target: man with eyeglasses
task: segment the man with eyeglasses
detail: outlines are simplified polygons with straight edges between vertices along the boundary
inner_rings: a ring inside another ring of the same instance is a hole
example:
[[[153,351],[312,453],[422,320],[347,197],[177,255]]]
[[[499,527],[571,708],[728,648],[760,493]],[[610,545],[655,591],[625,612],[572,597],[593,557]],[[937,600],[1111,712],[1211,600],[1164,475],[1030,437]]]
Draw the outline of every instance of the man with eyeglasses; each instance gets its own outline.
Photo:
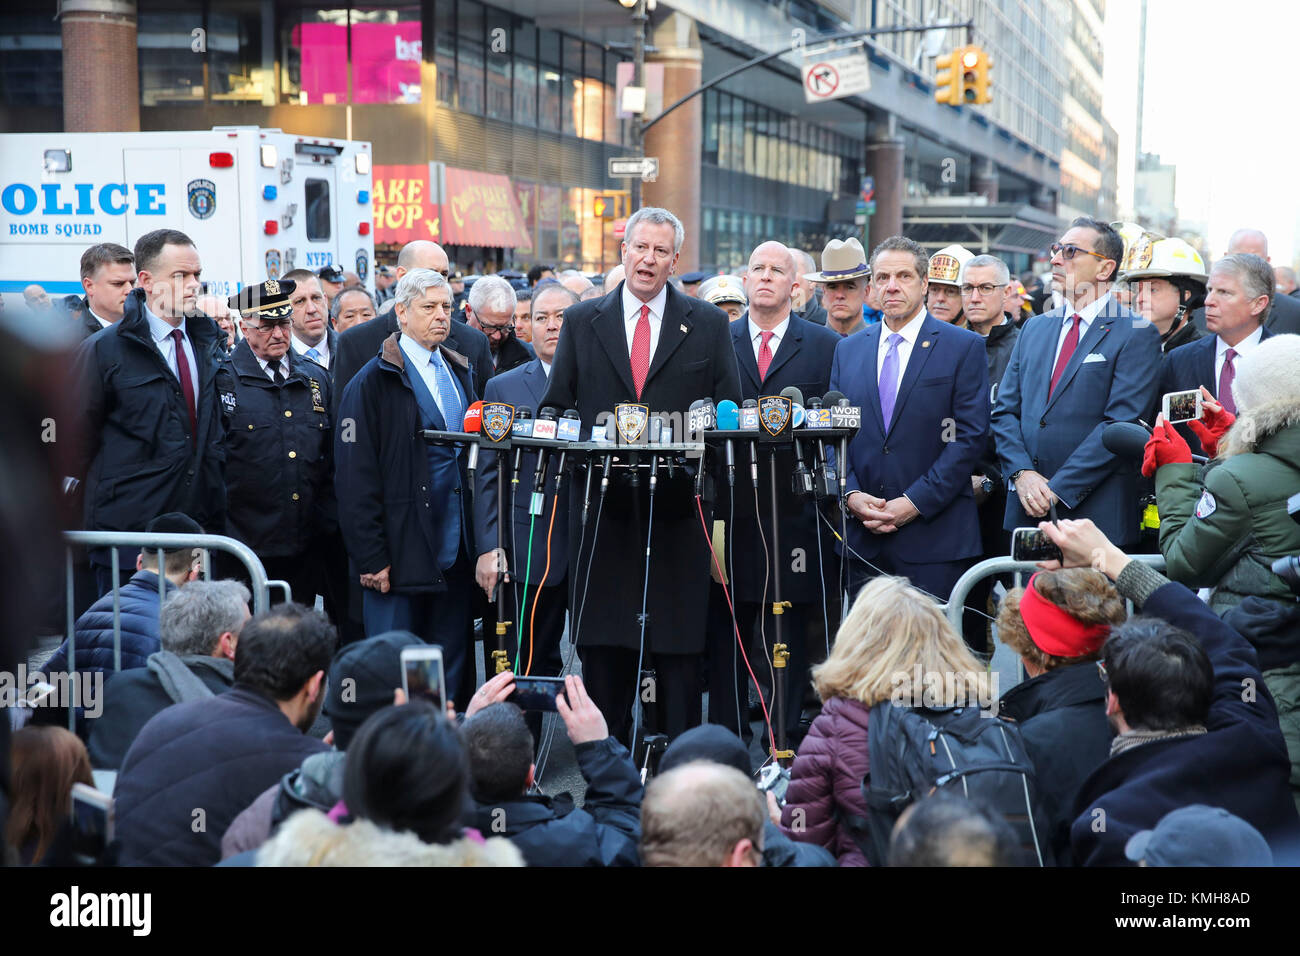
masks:
[[[357,326],[338,336],[337,362],[334,372],[335,389],[340,401],[347,385],[365,364],[377,356],[384,341],[400,329],[394,306],[395,298],[390,298],[376,318]],[[444,346],[466,357],[473,371],[475,388],[479,392],[495,372],[487,337],[454,316]],[[400,252],[394,274],[396,283],[414,268],[427,269],[439,273],[445,280],[450,273],[448,256],[441,246],[429,240],[416,240],[405,245]]]
[[[331,413],[331,385],[326,369],[290,348],[296,282],[286,279],[249,286],[229,301],[238,314],[244,337],[219,367],[216,378],[227,459],[228,533],[248,545],[265,565],[268,578],[288,581],[294,600],[311,606],[318,588],[312,547],[324,533],[324,515],[333,513],[333,419]],[[223,573],[241,577],[237,562]]]
[[[470,287],[464,309],[467,324],[487,336],[495,373],[500,374],[531,361],[535,356],[532,348],[515,337],[515,308],[517,303],[514,289],[505,279],[490,275],[477,279]]]
[[[1004,309],[1013,288],[1008,267],[1001,259],[990,255],[980,255],[967,260],[960,272],[959,287],[965,320],[970,330],[984,337],[990,390],[989,399],[991,408],[1020,332]],[[1006,485],[998,459],[995,439],[991,433],[971,479],[973,491],[979,511],[980,531],[985,558],[1008,554],[1002,525],[1005,512]],[[965,606],[975,611],[964,616],[964,636],[970,646],[983,653],[987,648],[987,603],[993,579],[987,578],[974,587]]]
[[[998,391],[992,422],[999,457],[1014,494],[1008,496],[1004,529],[1033,525],[1053,512],[1060,517],[1090,518],[1120,547],[1136,543],[1139,529],[1137,467],[1106,450],[1101,438],[1104,427],[1113,422],[1136,422],[1148,413],[1156,401],[1161,357],[1159,333],[1152,324],[1117,303],[1110,291],[1124,251],[1122,238],[1109,224],[1081,216],[1052,248],[1052,287],[1063,295],[1064,306],[1030,319],[1022,329]]]

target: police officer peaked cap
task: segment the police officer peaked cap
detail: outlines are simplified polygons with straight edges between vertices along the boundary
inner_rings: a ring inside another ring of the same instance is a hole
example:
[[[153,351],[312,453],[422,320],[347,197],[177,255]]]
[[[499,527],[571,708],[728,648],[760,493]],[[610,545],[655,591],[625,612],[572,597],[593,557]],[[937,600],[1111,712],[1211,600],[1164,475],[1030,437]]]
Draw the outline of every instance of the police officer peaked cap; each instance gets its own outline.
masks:
[[[345,281],[345,276],[343,270],[336,265],[331,264],[321,268],[317,273],[318,278],[327,281],[334,283],[341,283]]]
[[[270,279],[260,284],[247,286],[237,295],[228,300],[231,308],[237,310],[243,318],[269,320],[287,319],[292,316],[293,308],[288,299],[297,286],[293,280],[282,280]]]
[[[704,271],[693,271],[682,274],[680,278],[683,284],[691,285],[699,283],[710,277],[711,273]]]

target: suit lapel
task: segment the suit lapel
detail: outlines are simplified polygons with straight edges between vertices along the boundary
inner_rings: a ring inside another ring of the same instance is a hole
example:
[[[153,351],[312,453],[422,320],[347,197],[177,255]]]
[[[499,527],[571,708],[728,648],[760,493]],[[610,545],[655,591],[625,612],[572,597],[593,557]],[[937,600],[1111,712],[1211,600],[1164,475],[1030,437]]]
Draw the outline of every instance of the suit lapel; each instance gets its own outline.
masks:
[[[731,334],[739,368],[747,378],[752,387],[753,394],[758,395],[761,390],[761,382],[751,342],[748,336],[749,328],[748,314],[731,323]],[[747,395],[750,389],[744,389]]]
[[[1211,335],[1202,340],[1208,344],[1200,349],[1200,353],[1197,357],[1196,370],[1198,382],[1204,383],[1207,389],[1217,398],[1218,390],[1218,383],[1215,373],[1215,368],[1217,353],[1217,336]]]
[[[647,387],[657,373],[668,361],[687,336],[692,326],[690,318],[690,300],[669,285],[667,299],[661,323],[659,340],[647,374],[646,383]],[[628,364],[630,375],[630,358]]]
[[[771,378],[798,353],[802,336],[802,330],[797,319],[792,311],[786,333],[782,339],[769,367],[767,377]],[[752,358],[752,349],[749,350]]]
[[[525,376],[528,388],[532,396],[534,407],[540,410],[542,401],[548,385],[548,378],[541,365],[540,360],[531,360],[526,369]]]
[[[1049,410],[1066,390],[1086,357],[1096,348],[1108,333],[1116,317],[1115,311],[1116,305],[1113,298],[1107,302],[1106,309],[1095,317],[1086,332],[1082,337],[1068,363],[1055,390],[1049,395],[1045,410]],[[1050,389],[1051,373],[1055,366],[1055,350],[1053,350],[1051,362],[1048,373],[1048,385]],[[1057,325],[1056,332],[1059,337],[1061,326]]]
[[[927,311],[919,333],[911,350],[894,406],[894,415],[886,433],[886,438],[901,417],[900,412],[904,405],[911,390],[921,374],[938,338],[939,332],[939,320],[933,318]]]
[[[622,305],[621,293],[611,295],[604,311],[598,313],[592,321],[592,329],[601,344],[626,391],[629,401],[636,399],[636,390],[632,376],[623,317],[621,313]]]

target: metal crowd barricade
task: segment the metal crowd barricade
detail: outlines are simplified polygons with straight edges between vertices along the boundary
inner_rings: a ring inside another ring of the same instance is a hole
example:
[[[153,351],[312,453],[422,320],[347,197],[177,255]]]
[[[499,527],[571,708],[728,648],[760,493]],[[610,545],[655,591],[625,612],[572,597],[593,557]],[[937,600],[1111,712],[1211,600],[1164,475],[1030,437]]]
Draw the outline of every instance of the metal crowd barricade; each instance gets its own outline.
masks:
[[[976,584],[989,577],[1011,573],[1016,575],[1018,587],[1022,575],[1038,570],[1037,563],[1030,561],[1017,561],[1009,557],[998,557],[985,560],[968,569],[959,579],[955,585],[944,610],[953,628],[960,634],[962,630],[962,621],[965,602]],[[1165,569],[1165,556],[1158,554],[1137,554],[1130,557],[1148,564],[1162,573]]]
[[[80,677],[76,669],[75,601],[73,544],[89,549],[106,549],[110,551],[113,605],[114,672],[121,671],[121,621],[119,552],[125,547],[133,551],[148,549],[157,551],[160,613],[169,588],[166,572],[166,552],[189,548],[202,550],[202,574],[205,580],[211,577],[210,552],[216,550],[231,554],[243,564],[249,573],[254,614],[262,613],[270,608],[270,587],[282,588],[287,601],[293,599],[288,582],[268,579],[262,562],[248,546],[239,540],[224,535],[164,533],[84,531],[64,531],[65,545],[67,660],[74,681]],[[69,706],[69,728],[75,730],[76,706]],[[74,701],[81,700],[75,682],[72,687]]]

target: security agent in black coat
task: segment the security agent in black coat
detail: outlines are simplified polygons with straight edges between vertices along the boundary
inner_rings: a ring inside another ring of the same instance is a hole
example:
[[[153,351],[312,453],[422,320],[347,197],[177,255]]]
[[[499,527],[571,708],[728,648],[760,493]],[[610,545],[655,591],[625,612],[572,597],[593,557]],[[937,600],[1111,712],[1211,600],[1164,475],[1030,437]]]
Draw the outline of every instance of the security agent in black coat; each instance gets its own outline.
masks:
[[[616,404],[639,402],[655,412],[686,413],[693,402],[703,398],[741,400],[739,378],[726,314],[715,306],[681,294],[666,282],[677,258],[672,217],[656,223],[647,217],[671,216],[662,210],[641,209],[629,224],[622,259],[628,278],[605,297],[578,303],[567,310],[544,404],[579,411],[585,438],[602,412],[611,412]],[[638,489],[629,488],[626,475],[613,479],[597,528],[595,500],[586,536],[582,532],[584,478],[579,471],[570,483],[570,565],[577,599],[569,604],[582,623],[575,640],[582,656],[584,681],[617,739],[627,742],[634,696],[640,684],[637,663],[641,641],[640,612],[648,515],[648,481],[643,475]],[[654,701],[661,730],[673,736],[701,720],[700,657],[705,648],[710,549],[695,503],[693,476],[679,469],[671,479],[660,467],[650,542],[651,552],[643,666],[655,668]],[[662,309],[657,343],[650,353],[646,378],[638,398],[630,357],[629,334],[639,324],[638,311],[643,302],[655,314]],[[711,504],[703,509],[706,523],[711,520]]]
[[[180,382],[154,341],[143,289],[136,288],[127,296],[123,319],[86,340],[77,353],[75,376],[82,389],[84,442],[79,451],[76,477],[84,477],[84,529],[108,531],[140,531],[157,514],[176,511],[189,515],[211,534],[225,528],[226,496],[224,477],[225,454],[215,379],[224,351],[225,335],[212,319],[200,314],[185,318],[182,324],[193,351],[198,383],[195,399],[197,432],[193,426]],[[91,556],[101,576],[101,591],[111,588],[107,553]],[[119,550],[119,565],[134,567],[135,551],[125,548]]]
[[[246,288],[230,302],[241,315],[245,337],[223,362],[217,376],[227,457],[228,532],[248,545],[262,561],[270,578],[288,581],[296,600],[311,603],[316,592],[311,546],[327,533],[338,534],[333,484],[333,423],[329,374],[323,367],[295,352],[289,344],[292,281],[270,281]],[[331,618],[337,620],[337,611],[330,609]]]
[[[818,564],[820,525],[813,499],[794,495],[792,480],[796,467],[793,443],[759,447],[758,511],[748,468],[738,468],[734,496],[734,522],[727,487],[720,488],[714,518],[727,521],[727,566],[740,634],[746,641],[746,652],[769,709],[773,698],[764,657],[770,658],[775,627],[770,608],[774,593],[768,553],[772,547],[770,479],[767,448],[777,448],[777,499],[781,552],[776,563],[781,570],[782,599],[792,603],[783,616],[783,636],[789,648],[786,725],[789,731],[797,729],[810,660],[805,640],[809,614],[817,615],[824,600],[822,568]],[[729,326],[740,375],[743,399],[782,394],[784,388],[797,387],[806,400],[826,394],[834,351],[841,338],[826,327],[813,324],[791,311],[764,379],[759,373],[753,340],[760,335],[748,312]],[[709,655],[710,719],[738,733],[748,732],[746,688],[751,679],[738,650],[722,588],[714,586],[710,604]],[[832,543],[822,538],[821,547],[825,569],[832,580],[837,563]],[[813,446],[804,447],[805,465],[811,465]],[[765,619],[765,629],[759,629],[760,615]],[[748,451],[736,454],[748,462]],[[735,726],[738,708],[741,726]]]

